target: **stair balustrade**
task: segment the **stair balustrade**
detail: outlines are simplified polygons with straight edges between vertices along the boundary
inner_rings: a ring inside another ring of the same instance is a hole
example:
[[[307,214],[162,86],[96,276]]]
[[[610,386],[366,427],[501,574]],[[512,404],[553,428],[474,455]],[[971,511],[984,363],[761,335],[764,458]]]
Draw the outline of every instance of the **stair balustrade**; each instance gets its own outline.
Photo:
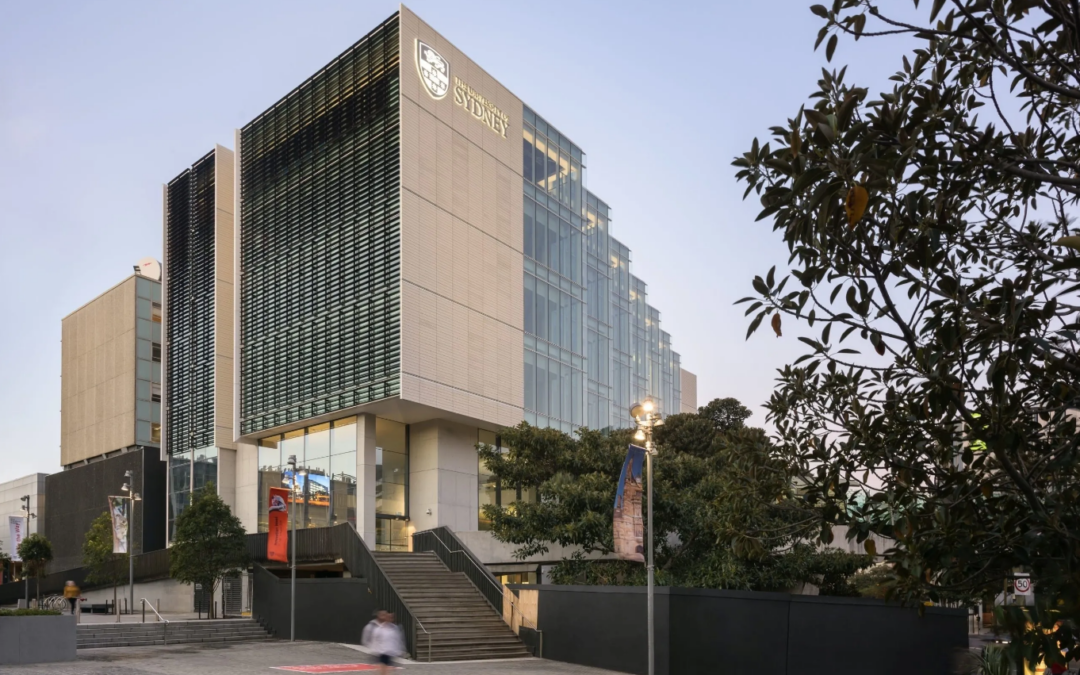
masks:
[[[540,649],[538,656],[542,656],[543,635],[539,627],[524,614],[517,605],[516,597],[492,574],[454,533],[449,527],[442,526],[413,534],[413,552],[433,552],[451,571],[465,574],[497,612],[503,616],[503,600],[508,600],[511,606],[511,628],[515,612],[521,619],[523,625],[530,623],[529,627],[538,634]]]

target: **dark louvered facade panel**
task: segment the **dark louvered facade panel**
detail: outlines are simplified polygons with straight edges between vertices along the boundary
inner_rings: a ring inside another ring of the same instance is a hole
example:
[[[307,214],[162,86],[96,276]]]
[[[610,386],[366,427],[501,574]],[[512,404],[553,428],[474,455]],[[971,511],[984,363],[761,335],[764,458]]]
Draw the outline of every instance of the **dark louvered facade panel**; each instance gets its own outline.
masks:
[[[167,185],[166,253],[166,331],[165,387],[166,445],[170,454],[214,445],[214,383],[215,157],[213,151]]]
[[[394,16],[242,130],[240,156],[241,224],[241,383],[241,434],[247,434],[399,394],[399,245],[400,215],[398,19]]]

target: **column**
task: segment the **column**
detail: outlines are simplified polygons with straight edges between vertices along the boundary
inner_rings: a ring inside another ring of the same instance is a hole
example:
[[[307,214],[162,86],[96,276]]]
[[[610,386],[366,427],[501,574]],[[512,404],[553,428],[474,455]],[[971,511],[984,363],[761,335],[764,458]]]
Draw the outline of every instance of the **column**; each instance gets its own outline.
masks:
[[[240,442],[237,445],[235,465],[235,504],[232,508],[234,513],[240,520],[247,533],[254,533],[258,531],[258,449],[254,443]]]
[[[478,507],[478,459],[475,447],[477,440],[477,428],[445,420],[433,420],[410,426],[410,517],[417,532],[445,525],[457,531],[473,531],[477,529]]]
[[[237,516],[238,506],[236,499],[237,491],[237,450],[223,447],[218,449],[218,462],[217,491],[219,496],[229,507],[233,514]]]
[[[357,531],[371,549],[375,549],[376,537],[376,427],[375,416],[371,414],[358,414],[356,427],[357,437]]]

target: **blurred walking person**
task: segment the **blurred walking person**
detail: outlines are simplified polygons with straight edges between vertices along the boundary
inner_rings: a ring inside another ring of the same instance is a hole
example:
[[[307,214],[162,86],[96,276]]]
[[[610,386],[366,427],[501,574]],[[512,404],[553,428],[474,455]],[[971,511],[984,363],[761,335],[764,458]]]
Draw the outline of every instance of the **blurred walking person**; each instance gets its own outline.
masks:
[[[391,613],[384,610],[378,612],[377,618],[364,628],[362,640],[363,644],[375,653],[380,663],[380,675],[386,675],[393,664],[393,659],[401,657],[405,652],[404,634],[401,628],[394,622],[395,616]]]
[[[70,614],[75,615],[77,605],[80,595],[80,590],[73,580],[67,580],[64,589],[64,598],[68,600],[70,607]]]

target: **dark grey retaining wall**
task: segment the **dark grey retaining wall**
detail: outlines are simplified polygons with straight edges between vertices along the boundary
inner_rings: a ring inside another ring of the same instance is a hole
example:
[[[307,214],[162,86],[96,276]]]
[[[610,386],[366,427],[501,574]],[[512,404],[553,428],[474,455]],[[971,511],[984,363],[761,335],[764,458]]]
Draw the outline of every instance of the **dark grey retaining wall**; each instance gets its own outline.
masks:
[[[69,661],[76,661],[76,617],[69,615],[57,616],[10,616],[0,617],[0,665],[11,665]]]
[[[967,619],[965,610],[930,608],[920,617],[916,608],[868,599],[658,587],[656,591],[656,674],[661,675],[711,675],[720,671],[728,675],[834,675],[839,672],[866,675],[950,675],[955,653],[967,647]],[[538,625],[543,634],[544,658],[632,673],[646,673],[647,642],[645,587],[529,586],[512,585],[512,590],[526,589],[540,591]]]
[[[296,580],[296,639],[359,644],[363,628],[373,617],[376,603],[363,578],[316,578]],[[288,639],[290,632],[290,580],[280,578],[255,563],[252,602],[252,616],[278,638]]]

